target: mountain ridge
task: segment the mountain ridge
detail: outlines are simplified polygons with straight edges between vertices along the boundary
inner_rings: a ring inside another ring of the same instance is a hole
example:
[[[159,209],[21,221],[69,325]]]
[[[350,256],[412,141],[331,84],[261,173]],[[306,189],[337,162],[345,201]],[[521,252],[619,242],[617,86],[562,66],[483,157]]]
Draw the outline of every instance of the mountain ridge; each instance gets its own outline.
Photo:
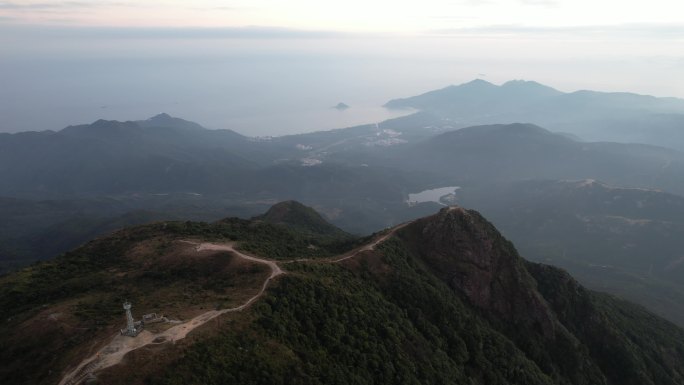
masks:
[[[658,97],[651,95],[628,92],[581,90],[570,92],[564,92],[535,81],[521,80],[510,80],[498,85],[482,79],[476,79],[471,81],[457,85],[452,85],[439,89],[426,92],[418,95],[405,98],[392,99],[384,105],[389,108],[402,108],[406,107],[419,108],[415,103],[422,103],[421,99],[427,99],[438,95],[442,97],[458,97],[467,95],[459,95],[463,91],[486,91],[495,92],[510,89],[518,89],[526,91],[536,91],[541,95],[546,97],[561,96],[572,98],[581,98],[586,96],[594,98],[601,98],[607,96],[613,96],[626,101],[645,100],[654,102],[663,101],[671,102],[678,108],[684,108],[684,99],[675,97]],[[500,97],[493,92],[492,94],[484,94],[488,96]],[[470,95],[470,97],[477,97],[483,95]]]
[[[235,298],[249,298],[249,291],[262,280],[263,271],[244,266],[255,275],[248,282],[237,281],[235,258],[221,251],[204,254],[183,240],[238,243],[239,250],[276,262],[286,272],[271,283],[263,297],[243,313],[225,313],[219,322],[206,324],[175,345],[164,343],[151,350],[130,352],[123,363],[94,373],[102,383],[173,384],[193,382],[216,384],[237,381],[241,383],[347,383],[353,379],[361,383],[395,383],[399,379],[423,384],[448,380],[481,384],[678,384],[684,374],[684,338],[684,330],[608,297],[585,291],[559,269],[526,263],[490,223],[475,211],[450,206],[433,215],[391,230],[377,247],[359,247],[348,258],[336,259],[322,243],[317,251],[306,246],[317,239],[280,225],[229,218],[215,223],[169,222],[123,230],[113,236],[101,238],[56,260],[0,278],[0,304],[14,311],[0,329],[26,330],[27,325],[53,323],[56,316],[64,325],[92,325],[88,341],[75,342],[66,349],[57,343],[74,332],[68,327],[51,332],[52,345],[40,344],[47,335],[38,333],[30,341],[12,336],[12,349],[0,349],[6,364],[0,372],[3,381],[46,383],[76,364],[96,340],[101,345],[123,319],[116,299],[125,295],[138,305],[138,313],[172,306],[152,284],[177,282],[179,289],[200,284],[203,301],[212,301],[224,285],[234,282],[230,290],[248,290]],[[32,360],[30,373],[17,368],[16,361],[42,347],[40,354],[50,356],[52,349],[61,349],[61,360]],[[188,314],[189,298],[178,298],[174,312],[188,317],[208,310],[197,309]],[[578,321],[594,319],[591,329],[583,329]],[[0,346],[7,346],[9,333],[0,333]],[[630,333],[650,336],[646,339],[629,339]],[[34,280],[51,277],[51,281],[33,286]],[[102,274],[124,270],[128,275]],[[75,309],[82,321],[72,321]],[[91,324],[93,316],[102,324]],[[571,314],[569,309],[585,309]]]
[[[561,132],[567,132],[591,141],[637,142],[675,148],[680,150],[684,149],[682,134],[677,122],[660,121],[658,131],[654,131],[649,122],[664,114],[673,114],[676,120],[684,115],[684,98],[658,97],[627,92],[604,92],[583,90],[566,93],[535,82],[508,82],[499,86],[480,80],[424,93],[416,96],[390,100],[384,105],[388,108],[414,108],[458,122],[461,127],[477,125],[528,121]]]

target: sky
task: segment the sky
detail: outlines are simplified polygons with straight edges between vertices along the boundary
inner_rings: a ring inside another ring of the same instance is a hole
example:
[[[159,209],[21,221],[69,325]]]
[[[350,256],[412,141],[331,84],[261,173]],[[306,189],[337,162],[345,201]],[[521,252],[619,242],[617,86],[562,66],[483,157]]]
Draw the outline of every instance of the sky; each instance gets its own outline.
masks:
[[[682,22],[679,10],[681,2],[674,0],[652,0],[647,2],[635,0],[425,0],[417,1],[395,0],[350,0],[340,1],[310,0],[236,0],[230,1],[208,0],[80,0],[71,1],[49,0],[0,0],[0,14],[5,20],[19,23],[156,27],[223,27],[264,26],[311,30],[329,30],[351,32],[414,33],[455,28],[468,28],[510,25],[529,27],[556,27],[611,26],[640,23],[651,24],[677,24]]]
[[[387,118],[392,116],[378,107],[391,98],[408,96],[481,77],[497,84],[513,79],[535,80],[566,92],[585,89],[604,91],[626,91],[663,96],[684,97],[684,25],[678,1],[668,0],[458,0],[384,1],[245,0],[229,1],[203,0],[186,1],[170,0],[0,0],[0,117],[0,132],[53,129],[103,118],[124,120],[145,118],[162,111],[199,121],[212,128],[231,128],[249,135],[270,135],[326,129]],[[343,114],[334,115],[328,107],[342,101],[354,107]]]

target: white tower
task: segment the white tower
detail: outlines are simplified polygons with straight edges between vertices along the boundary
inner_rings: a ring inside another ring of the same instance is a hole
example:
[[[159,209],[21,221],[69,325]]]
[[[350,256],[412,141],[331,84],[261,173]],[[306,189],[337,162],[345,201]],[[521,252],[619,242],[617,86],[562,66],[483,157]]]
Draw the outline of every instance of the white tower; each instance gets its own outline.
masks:
[[[126,312],[127,323],[127,327],[126,329],[129,334],[136,335],[136,331],[134,323],[134,320],[130,308],[131,310],[131,305],[127,300],[123,305],[123,307]]]
[[[121,329],[121,334],[124,335],[134,337],[138,335],[143,328],[142,322],[135,322],[132,315],[131,310],[131,304],[127,301],[122,305],[126,313],[127,324],[125,329]]]

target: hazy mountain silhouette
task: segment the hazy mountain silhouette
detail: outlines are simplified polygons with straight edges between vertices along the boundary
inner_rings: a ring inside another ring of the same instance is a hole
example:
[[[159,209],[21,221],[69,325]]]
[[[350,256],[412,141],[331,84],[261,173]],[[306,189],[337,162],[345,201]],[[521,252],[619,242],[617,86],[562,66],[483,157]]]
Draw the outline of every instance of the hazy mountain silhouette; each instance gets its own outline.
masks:
[[[684,149],[684,136],[681,123],[684,112],[684,100],[675,98],[660,98],[623,92],[578,91],[570,93],[564,93],[532,81],[511,81],[498,86],[480,79],[457,86],[452,86],[413,97],[391,100],[385,106],[389,108],[416,108],[448,118],[461,127],[482,124],[522,122],[532,122],[552,130],[573,133],[587,140],[597,141],[637,142]],[[664,120],[661,114],[670,114],[670,120]],[[653,129],[653,121],[657,121],[658,129]],[[675,136],[662,136],[664,131]]]
[[[0,135],[0,178],[7,182],[0,187],[0,194],[19,196],[35,195],[40,196],[79,195],[143,191],[162,192],[195,191],[194,185],[208,191],[226,186],[225,180],[252,169],[262,162],[267,161],[248,139],[230,130],[208,130],[189,122],[161,115],[141,123],[137,122],[97,121],[92,124],[68,127],[58,132],[49,131]],[[171,126],[158,126],[163,123]]]
[[[450,178],[463,184],[483,184],[528,179],[599,179],[619,186],[656,188],[678,193],[684,193],[684,153],[650,145],[592,142],[578,142],[564,135],[556,134],[533,124],[512,124],[469,127],[441,134],[414,145],[396,149],[387,156],[390,162],[408,169],[429,171]]]

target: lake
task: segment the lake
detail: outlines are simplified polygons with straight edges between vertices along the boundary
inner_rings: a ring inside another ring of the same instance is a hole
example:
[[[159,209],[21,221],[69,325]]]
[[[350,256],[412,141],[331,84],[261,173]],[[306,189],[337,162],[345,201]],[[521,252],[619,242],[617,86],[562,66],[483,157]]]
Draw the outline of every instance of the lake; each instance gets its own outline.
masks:
[[[412,204],[430,202],[435,202],[444,205],[446,205],[439,200],[444,196],[455,193],[461,187],[457,186],[453,186],[449,187],[444,187],[422,191],[418,193],[410,194],[407,203]]]

